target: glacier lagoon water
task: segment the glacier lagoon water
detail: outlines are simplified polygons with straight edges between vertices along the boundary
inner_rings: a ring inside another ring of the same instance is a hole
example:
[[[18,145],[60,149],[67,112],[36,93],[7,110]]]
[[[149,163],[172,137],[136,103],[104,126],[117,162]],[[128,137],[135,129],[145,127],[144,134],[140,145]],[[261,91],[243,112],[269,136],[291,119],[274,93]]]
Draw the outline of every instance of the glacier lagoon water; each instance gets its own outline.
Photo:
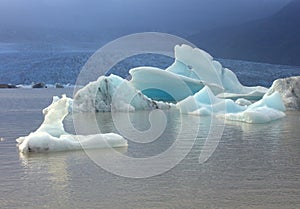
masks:
[[[287,117],[271,123],[263,124],[248,124],[236,122],[226,122],[225,130],[216,150],[205,164],[198,164],[199,153],[204,143],[210,119],[206,117],[199,120],[200,128],[196,143],[191,151],[185,159],[173,169],[161,175],[145,179],[130,179],[113,175],[98,166],[82,151],[25,155],[19,154],[16,144],[15,139],[20,136],[26,135],[37,128],[43,120],[41,109],[49,105],[53,95],[60,95],[64,93],[71,97],[72,89],[5,89],[0,91],[0,135],[2,139],[0,143],[0,208],[169,208],[214,208],[218,207],[229,208],[243,207],[260,208],[295,208],[300,207],[300,138],[300,112],[287,112]],[[161,139],[149,146],[139,146],[130,142],[128,149],[120,150],[130,156],[141,157],[154,155],[168,148],[173,142],[176,135],[177,128],[180,124],[179,115],[175,112],[168,112],[167,117],[171,121]],[[115,130],[110,113],[97,113],[97,119],[102,131],[109,132]],[[147,120],[139,120],[148,116],[146,111],[131,113],[133,123],[138,118],[139,123],[134,123],[139,129],[145,129],[149,125]],[[65,124],[67,130],[72,131],[72,122],[68,117]],[[187,139],[189,133],[186,129]]]

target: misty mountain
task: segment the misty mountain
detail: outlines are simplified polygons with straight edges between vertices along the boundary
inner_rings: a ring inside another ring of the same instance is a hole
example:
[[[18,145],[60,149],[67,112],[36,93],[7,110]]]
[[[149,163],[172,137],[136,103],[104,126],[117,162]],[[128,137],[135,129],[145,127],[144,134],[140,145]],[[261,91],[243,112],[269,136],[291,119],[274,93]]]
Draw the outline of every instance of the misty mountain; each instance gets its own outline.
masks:
[[[214,30],[204,33],[199,33],[190,37],[190,40],[198,46],[210,52],[214,56],[225,58],[280,64],[295,65],[300,66],[300,0],[294,0],[272,16],[255,21],[253,21],[234,27],[225,27],[221,29]]]
[[[185,37],[189,36],[201,30],[210,30],[214,28],[226,27],[243,23],[270,15],[282,8],[289,0],[248,0],[250,1],[232,0],[128,0],[45,0],[41,1],[31,0],[0,0],[0,42],[22,42],[27,41],[34,42],[57,42],[59,43],[68,41],[97,42],[107,42],[121,36],[133,33],[150,31],[157,32],[164,32]]]

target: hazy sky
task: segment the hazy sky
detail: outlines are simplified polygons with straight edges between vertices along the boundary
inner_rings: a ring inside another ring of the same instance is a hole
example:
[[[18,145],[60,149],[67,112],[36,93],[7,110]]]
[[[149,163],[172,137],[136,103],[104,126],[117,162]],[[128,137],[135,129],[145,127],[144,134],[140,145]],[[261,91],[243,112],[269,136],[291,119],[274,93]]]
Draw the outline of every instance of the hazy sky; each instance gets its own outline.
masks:
[[[91,30],[122,30],[127,29],[132,30],[163,31],[173,32],[177,30],[190,30],[190,32],[229,24],[233,24],[267,16],[279,9],[290,1],[288,0],[0,0],[0,29],[7,27],[19,27],[48,28],[80,31]]]

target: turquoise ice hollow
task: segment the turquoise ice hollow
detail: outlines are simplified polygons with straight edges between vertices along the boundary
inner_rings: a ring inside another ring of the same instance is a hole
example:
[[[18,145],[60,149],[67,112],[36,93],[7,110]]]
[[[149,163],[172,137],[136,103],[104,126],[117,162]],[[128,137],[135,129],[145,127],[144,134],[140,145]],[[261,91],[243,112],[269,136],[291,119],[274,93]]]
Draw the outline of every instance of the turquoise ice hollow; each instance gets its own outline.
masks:
[[[239,81],[235,74],[229,69],[225,68],[208,53],[200,49],[191,47],[187,45],[177,45],[175,48],[175,62],[165,70],[153,67],[142,67],[134,68],[129,71],[132,77],[130,81],[134,87],[150,98],[161,101],[180,101],[187,97],[195,94],[205,86],[209,87],[216,96],[223,98],[244,98],[252,100],[260,100],[267,91],[268,89],[260,86],[250,87],[243,86]]]
[[[172,73],[168,71],[163,71],[157,68],[147,67],[143,67],[139,68],[131,69],[130,73],[132,76],[132,80],[130,81],[134,87],[142,91],[143,94],[152,99],[160,101],[180,101],[187,97],[187,96],[192,95],[202,89],[206,85],[202,81],[183,76]],[[146,75],[145,79],[140,79],[144,77]]]

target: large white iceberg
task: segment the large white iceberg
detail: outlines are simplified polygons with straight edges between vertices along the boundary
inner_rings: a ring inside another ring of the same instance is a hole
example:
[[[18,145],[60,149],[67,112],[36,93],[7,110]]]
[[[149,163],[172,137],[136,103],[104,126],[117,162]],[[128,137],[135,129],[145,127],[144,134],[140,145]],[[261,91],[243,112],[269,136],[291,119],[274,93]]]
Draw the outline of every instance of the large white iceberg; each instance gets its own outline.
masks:
[[[220,63],[214,60],[209,54],[202,50],[185,45],[175,47],[175,54],[176,60],[170,67],[165,70],[151,67],[142,67],[131,69],[132,80],[128,81],[115,75],[103,76],[85,86],[75,94],[73,106],[74,111],[84,112],[85,111],[129,111],[159,109],[165,109],[176,107],[183,113],[202,115],[215,115],[222,116],[230,120],[237,120],[250,123],[260,123],[267,122],[284,117],[284,106],[280,95],[276,92],[271,95],[265,95],[267,89],[263,87],[246,87],[240,84],[235,74],[228,69],[222,67]],[[153,98],[159,100],[176,101],[176,105],[154,100]],[[262,99],[252,104],[252,102],[246,99],[257,100]],[[237,99],[236,103],[232,98]]]
[[[54,97],[51,105],[43,110],[45,116],[44,121],[41,125],[36,131],[31,133],[27,136],[18,138],[17,140],[19,151],[23,153],[32,152],[47,152],[60,151],[86,149],[90,149],[110,147],[122,147],[127,146],[127,141],[121,136],[117,134],[111,133],[105,134],[83,135],[73,135],[68,133],[64,130],[63,121],[68,114],[70,110],[68,105],[72,104],[72,99],[68,98],[63,94],[62,98]]]
[[[200,90],[205,86],[209,86],[213,93],[219,97],[226,98],[240,98],[242,97],[247,99],[258,100],[262,98],[268,89],[260,86],[252,87],[247,87],[242,85],[236,76],[231,70],[222,67],[222,65],[206,52],[200,49],[191,47],[187,45],[177,45],[175,48],[175,62],[165,70],[151,67],[140,67],[129,70],[132,77],[131,82],[133,86],[144,93],[148,97],[158,100],[163,100],[170,99],[174,101],[179,101],[198,92]]]

